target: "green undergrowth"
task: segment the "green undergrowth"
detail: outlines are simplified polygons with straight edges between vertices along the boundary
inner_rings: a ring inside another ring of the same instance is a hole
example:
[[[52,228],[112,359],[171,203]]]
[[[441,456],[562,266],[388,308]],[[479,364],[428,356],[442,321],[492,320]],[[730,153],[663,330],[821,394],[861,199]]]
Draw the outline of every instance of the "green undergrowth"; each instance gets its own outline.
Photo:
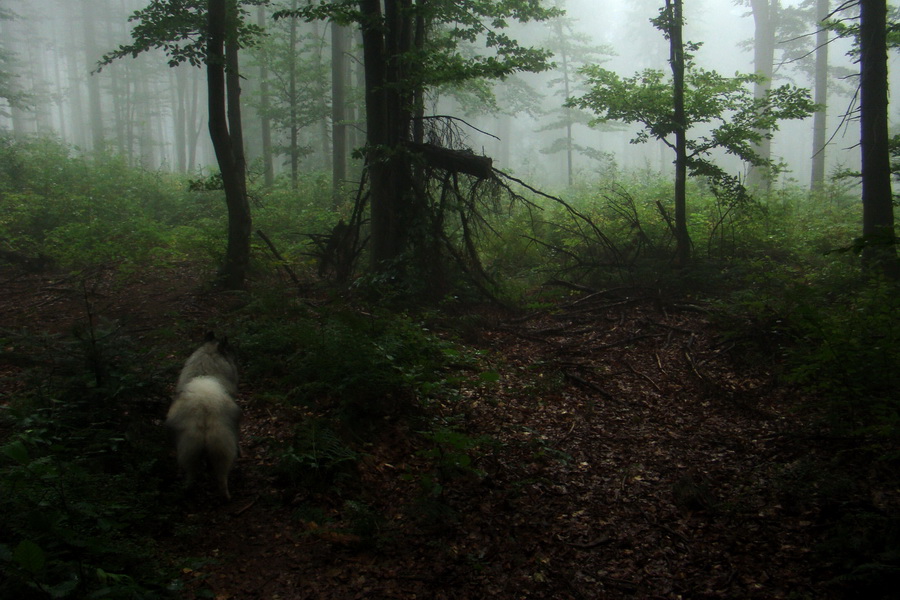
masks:
[[[0,598],[167,598],[169,585],[178,574],[155,556],[155,537],[169,527],[169,506],[173,506],[165,465],[167,442],[152,421],[163,406],[162,385],[140,367],[146,361],[129,340],[116,331],[94,331],[95,335],[49,336],[26,332],[4,332],[0,341],[4,359],[23,366],[2,382],[6,393],[0,417],[0,514]]]
[[[116,262],[124,267],[183,260],[218,262],[223,254],[226,229],[226,211],[219,177],[190,177],[164,172],[151,172],[127,166],[123,157],[102,154],[82,155],[51,139],[15,140],[9,136],[0,136],[0,261],[35,270],[52,268],[79,269],[101,263]],[[327,231],[342,215],[332,210],[328,188],[320,175],[309,175],[298,190],[293,190],[282,180],[274,188],[263,190],[251,179],[249,188],[256,227],[269,236],[284,259],[299,265],[309,262],[309,234]],[[272,259],[269,248],[254,235],[255,257]]]
[[[815,441],[816,451],[803,462],[803,475],[786,482],[783,491],[794,504],[816,506],[821,511],[823,534],[814,555],[821,564],[833,565],[831,585],[849,597],[890,598],[900,583],[900,524],[895,492],[900,486],[900,370],[900,330],[896,316],[900,307],[898,282],[863,275],[857,256],[834,253],[809,261],[817,266],[804,269],[774,264],[764,264],[747,274],[749,285],[724,299],[718,307],[727,318],[720,324],[726,342],[734,345],[749,361],[766,363],[778,376],[781,384],[797,390],[805,400],[797,409],[797,435]]]
[[[471,457],[488,441],[470,436],[457,420],[464,409],[460,394],[462,387],[492,386],[499,377],[480,352],[465,347],[449,332],[435,332],[426,323],[427,314],[416,316],[386,311],[375,306],[334,306],[321,310],[280,294],[261,295],[245,307],[234,324],[247,379],[267,390],[266,401],[299,408],[305,416],[292,425],[288,438],[271,440],[276,480],[288,496],[342,498],[349,511],[347,519],[371,525],[380,518],[375,505],[384,502],[360,484],[358,467],[373,447],[384,447],[388,453],[401,446],[415,448],[417,468],[399,475],[412,486],[410,512],[427,521],[436,514],[449,519],[452,511],[445,501],[445,491],[462,478],[479,475]],[[308,503],[298,513],[298,519],[316,507]],[[367,535],[375,536],[378,528],[366,527]],[[365,543],[377,543],[376,539],[366,538]]]

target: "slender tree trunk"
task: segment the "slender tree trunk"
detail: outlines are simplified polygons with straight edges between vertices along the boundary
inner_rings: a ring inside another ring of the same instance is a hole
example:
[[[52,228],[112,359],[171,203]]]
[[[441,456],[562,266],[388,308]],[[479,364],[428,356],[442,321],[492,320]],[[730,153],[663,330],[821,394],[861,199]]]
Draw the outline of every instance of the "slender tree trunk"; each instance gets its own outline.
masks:
[[[182,65],[169,70],[174,72],[170,74],[170,78],[173,82],[172,100],[173,104],[174,138],[176,156],[175,165],[178,172],[185,173],[187,162],[187,139],[188,133],[186,100],[187,90],[187,65]]]
[[[860,0],[860,106],[862,173],[863,239],[865,244],[863,259],[867,267],[880,269],[889,276],[896,277],[898,272],[890,171],[888,123],[888,79],[886,25],[887,5],[886,0]]]
[[[666,0],[666,6],[669,11],[670,25],[669,37],[670,45],[670,63],[673,74],[674,101],[675,147],[676,152],[675,167],[675,188],[674,211],[676,246],[675,259],[676,266],[684,266],[689,263],[691,251],[691,243],[687,227],[686,200],[687,167],[686,134],[686,121],[684,101],[684,80],[685,66],[682,34],[683,20],[681,0]]]
[[[816,21],[818,28],[816,39],[815,68],[815,82],[814,101],[819,106],[814,115],[811,176],[810,189],[814,191],[823,189],[825,181],[826,154],[825,149],[827,133],[828,61],[828,31],[823,22],[829,14],[829,0],[817,0],[816,7]]]
[[[560,58],[565,98],[571,97],[570,85],[569,60],[567,49],[567,43],[561,20],[556,19],[557,37],[561,45]],[[567,180],[568,186],[572,187],[573,181],[573,160],[572,117],[573,109],[567,107],[563,109],[564,113],[566,135],[566,152]]]
[[[780,13],[780,0],[751,0],[755,26],[754,43],[754,70],[757,75],[761,75],[764,79],[754,85],[754,97],[759,98],[763,97],[770,91],[774,72],[775,34]],[[764,193],[769,191],[771,187],[770,173],[763,167],[750,166],[748,181],[748,186]],[[767,160],[771,157],[771,138],[765,137],[753,148],[762,159]]]
[[[363,94],[363,102],[354,105],[356,127],[354,127],[350,133],[351,142],[350,140],[351,147],[363,147],[366,143],[366,130],[367,132],[365,101],[365,79],[364,56],[360,55],[351,65],[351,76],[356,90],[362,90]],[[355,34],[355,39],[359,52],[363,52],[362,32],[356,29]]]
[[[298,38],[297,29],[297,21],[296,17],[291,17],[289,28],[289,45],[290,49],[289,62],[289,93],[290,101],[289,116],[291,184],[292,189],[297,189],[299,176],[299,135],[297,81],[298,76],[296,63]],[[291,10],[297,11],[298,0],[292,0]]]
[[[124,123],[125,129],[125,139],[126,155],[128,159],[128,164],[132,166],[136,166],[135,153],[136,145],[137,145],[135,132],[136,120],[136,91],[140,78],[135,77],[132,83],[126,90],[125,117]]]
[[[349,76],[347,54],[347,29],[335,23],[331,23],[331,75],[332,95],[331,112],[332,134],[332,188],[333,200],[336,205],[341,199],[343,186],[347,176],[347,141],[346,88]]]
[[[227,25],[237,18],[235,0],[208,0],[208,28],[207,73],[210,135],[223,181],[225,196],[228,212],[228,242],[224,264],[220,272],[221,283],[229,289],[237,289],[243,286],[249,261],[251,222],[249,206],[246,193],[245,170],[246,166],[243,152],[239,104],[239,74],[237,70],[237,42],[227,33],[235,30]],[[226,63],[230,69],[226,77]]]
[[[274,185],[274,171],[271,132],[271,120],[269,116],[270,104],[267,61],[269,57],[263,56],[260,62],[259,75],[261,134],[263,168],[264,178],[264,184],[268,187]],[[257,12],[257,25],[261,28],[265,28],[265,6],[259,6]]]
[[[32,82],[31,88],[45,93],[49,92],[48,84],[49,78],[47,77],[45,64],[43,58],[43,49],[33,44],[28,45],[30,69],[29,69]],[[35,126],[35,130],[38,134],[45,135],[50,135],[54,133],[50,108],[50,104],[45,102],[38,102],[33,105],[32,111],[34,115]]]
[[[126,135],[126,130],[125,121],[128,113],[127,104],[127,90],[130,85],[130,77],[126,75],[125,77],[119,76],[111,78],[111,84],[114,126],[116,145],[116,150],[120,156],[127,156],[125,143]],[[127,66],[122,64],[118,66],[127,72]]]
[[[329,119],[321,118],[318,123],[319,127],[319,140],[321,144],[321,168],[326,169],[331,165],[332,151],[332,134]],[[315,42],[313,54],[315,61],[315,72],[323,72],[325,67],[324,53],[326,41],[326,35],[320,32],[320,25],[319,21],[312,21],[312,38]],[[328,83],[322,78],[316,78],[314,85],[316,89],[315,94],[318,113],[325,114],[330,111],[328,100],[330,91]]]
[[[139,164],[142,169],[151,170],[155,169],[154,154],[154,148],[155,142],[152,128],[153,116],[150,110],[150,83],[145,79],[139,77],[135,91],[137,97],[142,99],[140,107],[143,113],[139,121],[139,132],[138,137],[140,157]]]
[[[98,75],[93,75],[88,77],[87,85],[89,98],[90,120],[92,139],[92,147],[94,151],[102,151],[105,145],[103,111],[101,101],[100,79]],[[91,65],[98,55],[96,27],[94,20],[94,14],[93,3],[87,1],[83,4],[84,16],[84,29],[85,53],[86,65]]]
[[[62,60],[60,54],[60,48],[56,47],[53,53],[55,90],[57,97],[61,99],[65,97],[63,90],[63,83],[65,80],[61,68]],[[67,131],[67,122],[64,107],[64,103],[60,100],[57,104],[57,117],[59,121],[59,136],[61,140],[68,140]]]
[[[202,130],[202,119],[200,115],[202,103],[200,97],[202,86],[199,72],[191,71],[191,94],[188,113],[188,123],[189,129],[187,164],[187,172],[194,172],[197,160],[198,144]]]

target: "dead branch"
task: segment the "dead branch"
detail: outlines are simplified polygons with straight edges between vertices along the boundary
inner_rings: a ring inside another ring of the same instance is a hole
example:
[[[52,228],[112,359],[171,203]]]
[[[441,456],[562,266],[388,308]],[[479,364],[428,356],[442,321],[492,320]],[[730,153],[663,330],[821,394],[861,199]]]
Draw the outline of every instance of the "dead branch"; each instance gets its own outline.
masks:
[[[481,179],[492,179],[494,176],[491,157],[479,156],[470,151],[452,149],[429,143],[423,143],[407,142],[406,146],[413,152],[423,157],[429,166],[453,173],[463,173]]]
[[[295,285],[300,285],[300,282],[296,275],[279,252],[268,236],[261,230],[257,228],[256,234],[265,242],[269,249],[278,261],[280,265],[285,271],[291,279]]]

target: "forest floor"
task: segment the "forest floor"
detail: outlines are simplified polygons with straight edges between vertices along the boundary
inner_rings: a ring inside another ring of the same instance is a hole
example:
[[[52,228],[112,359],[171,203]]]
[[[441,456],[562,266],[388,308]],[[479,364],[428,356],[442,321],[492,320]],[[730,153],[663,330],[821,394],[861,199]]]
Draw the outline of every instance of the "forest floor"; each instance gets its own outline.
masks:
[[[223,504],[210,493],[184,509],[178,535],[160,535],[157,549],[163,556],[200,558],[201,564],[183,571],[183,598],[269,599],[655,598],[838,598],[842,590],[826,585],[832,569],[818,557],[825,507],[794,492],[790,484],[823,449],[807,431],[796,391],[776,382],[773,357],[748,359],[704,305],[662,301],[649,290],[623,289],[571,294],[542,309],[513,315],[486,309],[478,327],[467,329],[466,343],[482,350],[501,380],[491,385],[470,385],[450,410],[463,416],[457,425],[470,436],[490,439],[472,451],[474,468],[446,482],[439,502],[430,508],[417,501],[428,462],[402,420],[385,419],[382,437],[369,441],[356,467],[357,487],[351,500],[322,493],[287,496],[272,476],[271,440],[287,436],[303,411],[261,400],[260,382],[242,382],[243,452],[232,478],[233,500]],[[147,345],[172,343],[158,333],[175,329],[196,337],[241,302],[241,296],[202,289],[195,269],[183,266],[122,275],[98,269],[87,287],[74,278],[4,273],[0,316],[5,326],[64,332],[84,317],[86,296],[98,317],[117,319],[129,334]],[[160,366],[173,373],[181,366],[183,346],[156,349],[172,363]],[[359,534],[359,506],[378,516],[367,536]],[[301,507],[318,506],[317,519]]]

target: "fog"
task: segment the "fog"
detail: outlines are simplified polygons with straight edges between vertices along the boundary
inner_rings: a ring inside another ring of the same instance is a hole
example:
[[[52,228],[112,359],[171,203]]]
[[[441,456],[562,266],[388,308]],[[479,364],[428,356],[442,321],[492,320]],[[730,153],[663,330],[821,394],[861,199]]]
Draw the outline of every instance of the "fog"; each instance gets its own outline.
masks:
[[[0,6],[14,16],[1,21],[3,50],[12,55],[7,68],[15,75],[12,85],[27,94],[29,107],[1,106],[0,127],[22,136],[37,134],[55,136],[83,151],[102,150],[122,154],[130,163],[150,169],[208,172],[216,165],[206,131],[204,71],[190,66],[168,67],[166,56],[159,50],[119,60],[92,75],[104,53],[130,41],[129,14],[147,5],[146,0],[0,0]],[[460,117],[473,126],[467,139],[474,150],[493,157],[497,166],[545,186],[558,187],[566,184],[565,152],[547,153],[560,132],[546,129],[564,99],[552,90],[557,72],[518,75],[495,86],[499,111],[472,105],[448,91],[430,98],[433,110]],[[591,45],[608,46],[614,54],[603,57],[603,66],[626,77],[646,68],[667,70],[668,44],[648,20],[656,16],[663,0],[570,0],[558,3],[567,10],[571,31],[586,35]],[[754,23],[750,9],[728,0],[685,0],[686,21],[684,39],[703,43],[694,60],[700,66],[726,75],[752,71]],[[588,181],[600,175],[638,170],[668,172],[672,161],[670,151],[657,142],[640,145],[629,144],[636,126],[594,127],[577,123],[572,130],[577,144],[606,154],[602,162],[578,154],[573,165],[577,181]],[[829,95],[827,170],[858,167],[858,123],[842,118],[850,106],[856,82],[835,77]],[[773,140],[773,154],[787,166],[780,183],[808,185],[812,151],[812,118],[784,124]],[[250,50],[243,57],[246,146],[251,160],[259,155],[259,120],[254,101],[258,96],[260,67]],[[300,131],[305,150],[301,169],[327,172],[328,120],[320,115]],[[527,44],[543,44],[552,35],[550,24],[512,25],[509,34]],[[300,24],[301,32],[317,52],[328,59],[326,24]],[[811,80],[791,64],[780,64],[775,83],[811,87]],[[844,39],[830,44],[830,65],[856,71]],[[716,157],[732,174],[744,173],[744,165],[730,157]],[[891,122],[899,121],[896,107],[891,107]],[[282,156],[275,167],[282,173],[286,167]],[[891,56],[892,73],[898,69],[897,56]],[[783,0],[782,6],[797,6],[800,1]],[[350,141],[361,143],[358,133]]]

